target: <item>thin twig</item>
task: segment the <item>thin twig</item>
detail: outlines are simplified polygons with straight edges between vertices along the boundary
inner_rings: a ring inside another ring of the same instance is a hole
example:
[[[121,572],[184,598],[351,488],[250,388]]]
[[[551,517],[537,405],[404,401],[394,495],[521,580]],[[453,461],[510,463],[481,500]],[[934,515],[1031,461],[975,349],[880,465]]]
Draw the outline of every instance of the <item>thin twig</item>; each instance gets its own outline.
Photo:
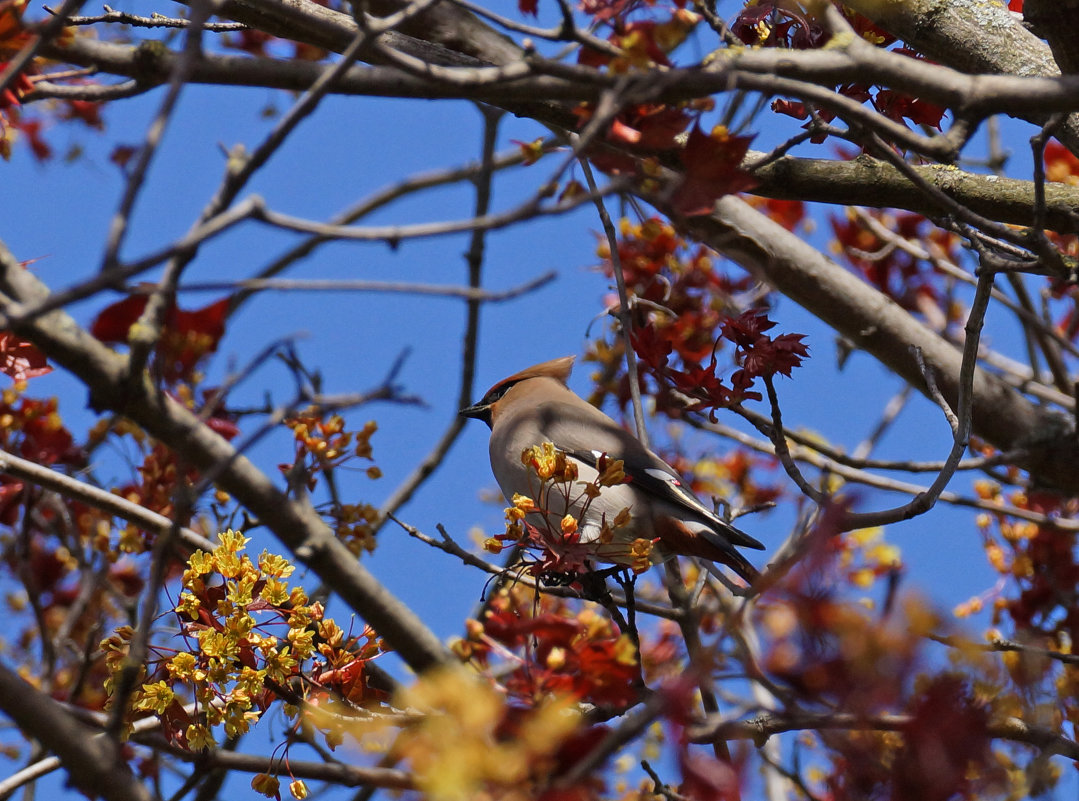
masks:
[[[69,18],[66,24],[73,26],[86,26],[104,23],[117,23],[133,27],[185,29],[191,27],[191,20],[180,18],[174,18],[156,13],[148,17],[117,11],[104,4],[105,14],[90,16],[74,16]],[[234,22],[207,22],[203,24],[203,29],[209,32],[238,32],[251,29],[246,24]],[[58,13],[44,5],[45,10],[51,14]]]
[[[179,98],[201,52],[201,37],[202,25],[207,21],[216,8],[214,0],[201,0],[192,4],[191,24],[188,29],[184,48],[170,76],[168,90],[146,134],[128,175],[123,195],[109,227],[102,262],[101,273],[109,273],[116,263],[137,198],[143,185],[152,160],[163,137]]]
[[[811,445],[800,445],[790,452],[794,460],[807,463],[818,469],[837,476],[845,480],[884,490],[916,496],[927,491],[927,487],[897,480],[876,474],[850,464],[849,460],[840,461],[835,459],[827,452]],[[982,499],[964,496],[945,490],[939,500],[952,505],[970,508],[1029,521],[1041,525],[1054,527],[1064,531],[1079,531],[1079,520],[1056,517],[1013,506]],[[759,440],[721,423],[704,423],[690,416],[687,421],[694,426],[720,435],[758,452],[775,456],[774,445],[769,441]],[[759,429],[766,437],[770,433],[768,425],[761,421]],[[943,467],[943,463],[936,463],[931,472],[939,472]],[[984,467],[983,460],[967,460]],[[737,410],[750,421],[744,409]],[[1004,459],[1004,463],[1012,460],[1013,456]]]
[[[959,434],[959,420],[937,385],[935,375],[931,367],[926,364],[921,348],[912,345],[910,350],[926,383],[926,388],[931,398],[935,401],[947,420],[954,436]]]
[[[432,284],[366,280],[254,278],[231,281],[211,281],[184,283],[177,286],[176,292],[214,292],[231,293],[237,290],[255,292],[270,291],[365,292],[411,294],[461,299],[484,303],[499,303],[518,298],[548,284],[557,277],[557,272],[552,270],[526,282],[505,290],[489,290],[471,286],[452,286]],[[143,294],[147,292],[143,285],[126,286],[124,291],[130,294]]]
[[[649,439],[641,397],[637,362],[632,339],[633,330],[632,315],[624,274],[619,254],[617,233],[601,197],[597,194],[596,183],[591,167],[586,159],[582,158],[579,161],[590,192],[595,198],[595,205],[607,240],[613,274],[616,284],[619,300],[619,308],[617,313],[623,338],[630,394],[638,439],[647,447],[649,443]]]

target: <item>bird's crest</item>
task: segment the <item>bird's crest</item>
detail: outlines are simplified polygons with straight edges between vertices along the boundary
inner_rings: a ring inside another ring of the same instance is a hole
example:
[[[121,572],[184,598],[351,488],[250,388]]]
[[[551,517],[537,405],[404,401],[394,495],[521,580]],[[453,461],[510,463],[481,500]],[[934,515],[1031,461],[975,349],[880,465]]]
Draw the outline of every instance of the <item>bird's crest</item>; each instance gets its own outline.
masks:
[[[565,356],[529,367],[499,382],[492,387],[488,394],[500,387],[514,384],[526,379],[540,377],[551,377],[566,385],[572,370],[575,356]]]

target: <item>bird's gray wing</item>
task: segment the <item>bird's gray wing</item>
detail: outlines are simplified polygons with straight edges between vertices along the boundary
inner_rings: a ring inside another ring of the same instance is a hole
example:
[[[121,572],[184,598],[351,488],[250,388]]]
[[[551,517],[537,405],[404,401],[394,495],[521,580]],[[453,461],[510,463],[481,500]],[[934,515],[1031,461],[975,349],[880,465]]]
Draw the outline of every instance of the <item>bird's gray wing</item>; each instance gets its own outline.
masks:
[[[648,458],[643,463],[623,458],[623,469],[629,483],[640,490],[659,499],[672,503],[691,512],[707,524],[713,526],[723,533],[733,545],[763,550],[766,546],[733,526],[710,510],[686,487],[677,473],[658,457],[640,446]],[[604,456],[616,458],[606,452],[590,449],[569,450],[554,442],[555,446],[563,450],[571,457],[594,468]]]

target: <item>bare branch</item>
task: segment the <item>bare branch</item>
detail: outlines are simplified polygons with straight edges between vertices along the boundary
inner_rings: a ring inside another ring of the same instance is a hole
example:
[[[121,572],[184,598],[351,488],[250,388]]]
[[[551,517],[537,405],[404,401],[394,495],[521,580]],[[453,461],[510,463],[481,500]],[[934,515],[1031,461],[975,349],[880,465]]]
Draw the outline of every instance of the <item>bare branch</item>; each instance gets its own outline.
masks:
[[[0,706],[22,731],[39,741],[57,756],[67,770],[72,783],[91,796],[100,796],[113,801],[151,801],[153,795],[129,770],[119,745],[115,740],[93,736],[95,731],[77,721],[49,696],[36,689],[4,664],[0,664]]]
[[[718,739],[750,739],[760,745],[776,734],[789,731],[812,730],[818,731],[834,729],[857,731],[904,731],[912,722],[914,717],[904,714],[890,714],[873,717],[844,714],[803,714],[764,715],[749,721],[710,720],[702,725],[690,727],[688,734],[691,742],[706,743]],[[987,734],[992,737],[1033,745],[1054,754],[1059,754],[1073,760],[1079,760],[1079,743],[1048,729],[1032,726],[1015,717],[989,723]]]
[[[136,504],[119,495],[106,491],[10,453],[0,450],[0,472],[19,477],[69,498],[76,499],[90,506],[101,510],[161,535],[167,534],[174,526],[173,520]],[[178,532],[182,542],[187,548],[211,551],[216,546],[202,535],[188,528],[181,527]]]
[[[253,292],[272,291],[296,292],[300,291],[393,293],[461,299],[485,303],[499,303],[514,299],[547,285],[557,277],[557,272],[549,271],[531,280],[505,290],[487,290],[476,287],[381,281],[333,279],[280,279],[270,278],[238,279],[234,281],[184,283],[177,286],[177,292],[224,292],[231,293],[239,289]],[[130,286],[124,290],[137,295],[146,290],[141,286]]]

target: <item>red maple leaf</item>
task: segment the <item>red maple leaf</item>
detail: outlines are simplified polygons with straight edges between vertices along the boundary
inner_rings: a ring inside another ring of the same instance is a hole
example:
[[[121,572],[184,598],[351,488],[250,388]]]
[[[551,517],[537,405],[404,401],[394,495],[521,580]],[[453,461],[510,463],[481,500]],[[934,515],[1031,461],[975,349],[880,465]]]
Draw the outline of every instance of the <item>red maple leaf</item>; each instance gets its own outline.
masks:
[[[22,481],[5,474],[0,476],[0,523],[9,526],[13,525],[17,520],[24,495],[24,485]]]
[[[711,214],[716,200],[724,195],[747,190],[758,184],[756,177],[740,168],[753,136],[732,136],[722,127],[717,127],[709,136],[695,125],[681,154],[686,176],[672,197],[672,206],[677,213],[687,216]]]
[[[147,297],[143,295],[132,295],[116,303],[112,304],[98,314],[91,326],[90,333],[104,343],[121,343],[126,342],[129,329],[137,320],[145,308]]]
[[[188,375],[203,357],[215,351],[225,329],[225,322],[230,302],[230,298],[223,298],[203,308],[189,311],[178,308],[174,302],[167,312],[164,326],[158,345],[157,352],[166,378],[174,380]],[[126,343],[131,326],[139,319],[146,307],[147,295],[132,295],[107,307],[95,319],[90,330],[95,337],[106,343]]]
[[[36,159],[43,162],[51,158],[52,154],[52,149],[42,136],[43,130],[43,124],[40,119],[32,118],[28,119],[20,116],[15,116],[13,121],[14,127],[18,129],[26,138]],[[13,110],[8,112],[7,116],[11,119],[14,114]]]
[[[775,323],[767,318],[764,314],[758,311],[750,310],[738,316],[725,319],[721,325],[722,336],[741,348],[751,347],[759,341],[766,331],[774,327]]]
[[[917,124],[941,129],[941,121],[946,109],[942,106],[930,102],[888,89],[880,89],[873,100],[874,107],[883,115],[897,121],[906,118]]]
[[[802,359],[808,355],[808,347],[802,342],[804,334],[783,334],[773,339],[764,333],[776,325],[763,314],[756,311],[748,311],[738,317],[725,320],[721,328],[723,337],[734,343],[742,353],[741,365],[748,383],[756,376],[772,376],[779,373],[789,377],[791,369],[800,365]]]
[[[654,325],[649,324],[645,326],[632,329],[630,337],[634,350],[639,358],[650,367],[657,370],[665,366],[672,351],[672,344],[668,339],[658,332]]]
[[[60,119],[81,121],[89,127],[98,130],[104,130],[104,122],[101,116],[102,103],[98,102],[81,100],[66,100],[65,107],[61,110]]]

